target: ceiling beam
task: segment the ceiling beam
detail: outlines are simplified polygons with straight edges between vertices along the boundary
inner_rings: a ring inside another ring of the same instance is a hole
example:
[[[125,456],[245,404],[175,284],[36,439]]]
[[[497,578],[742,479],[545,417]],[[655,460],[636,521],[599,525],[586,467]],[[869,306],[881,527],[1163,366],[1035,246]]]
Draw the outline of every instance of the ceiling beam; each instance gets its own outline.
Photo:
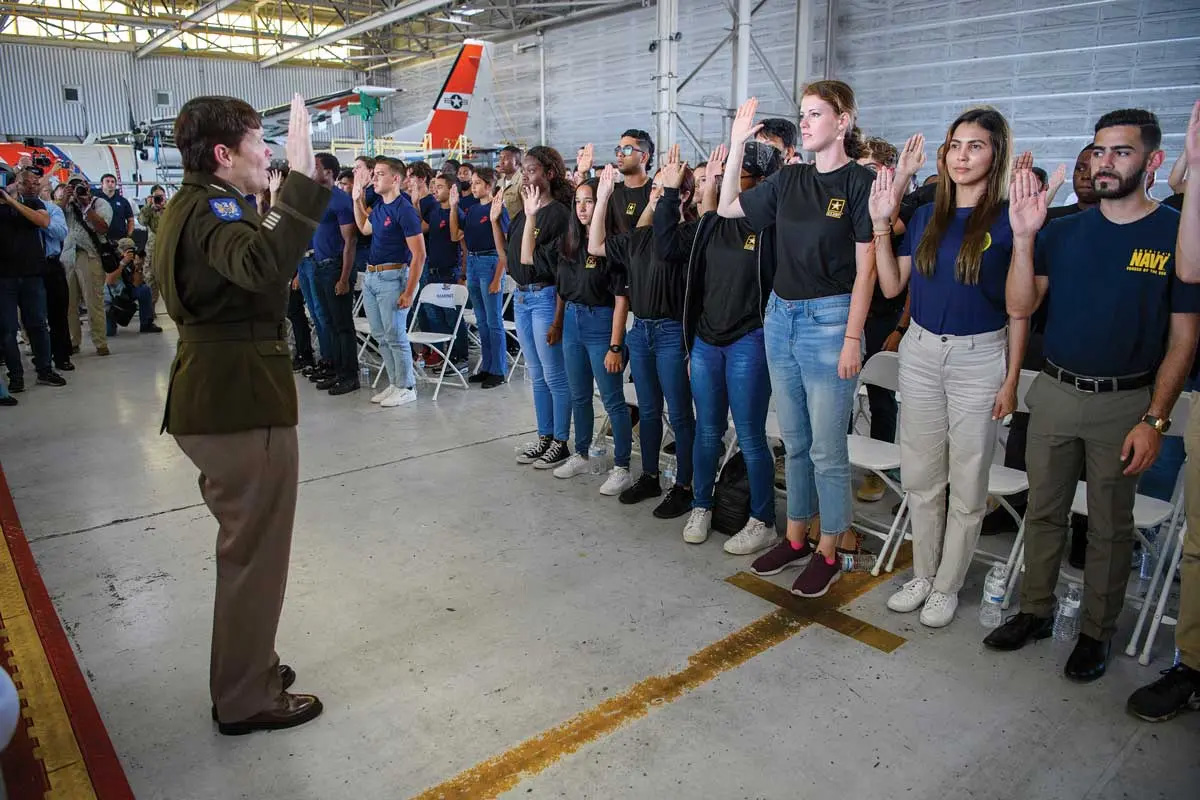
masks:
[[[210,18],[240,0],[214,0],[198,8],[181,23],[177,30],[164,31],[154,37],[135,51],[135,58],[140,59],[150,54],[155,50],[174,39],[181,33]]]
[[[14,2],[0,0],[0,14],[33,19],[51,19],[94,23],[148,30],[164,31],[177,29],[184,17],[167,14],[148,16],[125,15],[63,7],[25,5]],[[272,42],[279,40],[291,43],[307,42],[310,37],[287,34],[268,34],[252,29],[202,23],[196,27],[212,34],[253,37]]]
[[[332,44],[390,24],[410,19],[448,5],[450,0],[409,0],[388,11],[369,16],[356,23],[335,30],[312,39],[308,42],[284,50],[259,62],[262,67],[270,67],[294,58],[311,50]]]

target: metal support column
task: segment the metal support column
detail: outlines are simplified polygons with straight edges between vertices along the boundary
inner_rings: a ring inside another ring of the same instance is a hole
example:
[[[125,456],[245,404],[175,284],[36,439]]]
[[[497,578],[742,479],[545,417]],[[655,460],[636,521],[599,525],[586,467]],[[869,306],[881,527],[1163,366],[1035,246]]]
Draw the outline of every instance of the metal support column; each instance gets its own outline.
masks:
[[[676,141],[677,117],[678,112],[677,101],[677,62],[678,0],[660,0],[657,4],[657,20],[655,44],[657,60],[655,117],[656,121],[655,142],[658,153],[665,153],[668,146]]]
[[[539,59],[539,143],[544,146],[547,144],[546,105],[546,70],[544,30],[538,29],[537,36]]]
[[[732,106],[736,108],[749,98],[749,62],[751,50],[751,19],[752,13],[750,0],[737,0],[737,6],[735,23],[736,27],[734,54],[734,93]]]
[[[794,57],[793,92],[793,103],[799,108],[804,87],[808,81],[811,69],[812,9],[812,0],[799,0],[796,13],[795,48]]]
[[[835,49],[834,45],[837,27],[837,0],[827,0],[827,14],[825,36],[824,67],[823,78],[832,79],[835,75]]]

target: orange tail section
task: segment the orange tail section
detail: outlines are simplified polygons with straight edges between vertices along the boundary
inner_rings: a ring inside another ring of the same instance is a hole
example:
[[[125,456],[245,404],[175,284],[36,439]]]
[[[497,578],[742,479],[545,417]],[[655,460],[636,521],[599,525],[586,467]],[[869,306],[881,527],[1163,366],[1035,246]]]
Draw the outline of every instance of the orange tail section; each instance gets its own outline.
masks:
[[[465,133],[468,116],[484,54],[484,43],[467,39],[460,51],[450,72],[434,104],[432,117],[427,128],[434,149],[449,149]]]

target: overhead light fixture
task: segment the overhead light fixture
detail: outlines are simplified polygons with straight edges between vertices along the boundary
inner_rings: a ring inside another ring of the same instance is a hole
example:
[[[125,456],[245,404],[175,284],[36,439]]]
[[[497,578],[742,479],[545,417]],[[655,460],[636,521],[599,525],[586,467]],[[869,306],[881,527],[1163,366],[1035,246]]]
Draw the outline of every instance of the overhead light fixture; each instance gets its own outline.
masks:
[[[486,9],[470,8],[461,8],[454,11],[451,13],[462,16],[472,16],[481,13]]]
[[[448,16],[440,17],[431,17],[432,20],[445,22],[451,24],[469,26],[473,25],[474,23],[460,16],[456,16],[456,12]]]

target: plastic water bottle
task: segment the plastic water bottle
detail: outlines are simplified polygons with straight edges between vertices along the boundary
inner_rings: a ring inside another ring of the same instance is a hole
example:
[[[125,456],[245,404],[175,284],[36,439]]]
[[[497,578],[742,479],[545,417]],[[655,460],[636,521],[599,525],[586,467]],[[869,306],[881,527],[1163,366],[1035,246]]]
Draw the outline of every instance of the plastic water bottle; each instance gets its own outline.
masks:
[[[1080,614],[1082,598],[1082,590],[1077,584],[1069,584],[1066,593],[1059,603],[1053,626],[1053,636],[1057,641],[1072,642],[1078,637],[1080,629]]]
[[[1139,577],[1143,580],[1148,580],[1152,578],[1155,567],[1156,560],[1152,549],[1143,545],[1141,549],[1140,560],[1140,570]],[[1158,532],[1157,528],[1143,530],[1143,533],[1147,541],[1152,545],[1155,543]]]
[[[424,372],[426,364],[425,359],[423,354],[418,356],[418,357],[414,365],[417,370]]]
[[[1180,649],[1176,646],[1174,653],[1174,657],[1173,661],[1172,666],[1178,666],[1181,662],[1181,654]]]
[[[592,476],[600,476],[606,474],[607,470],[607,449],[602,445],[594,443],[589,448],[588,458],[589,460],[589,471]]]
[[[368,364],[364,363],[360,365],[359,372],[359,377],[360,387],[367,388],[371,386],[372,378],[371,368]]]
[[[1007,589],[1008,571],[1004,564],[995,564],[990,569],[985,579],[979,614],[981,625],[988,628],[994,628],[999,627],[1003,620],[1003,613],[1002,606]]]
[[[663,466],[660,472],[661,480],[661,484],[664,490],[669,490],[676,484],[676,472],[674,462]]]
[[[841,566],[843,572],[866,572],[872,570],[877,560],[877,556],[872,553],[859,551],[854,553],[844,553],[840,554]]]

